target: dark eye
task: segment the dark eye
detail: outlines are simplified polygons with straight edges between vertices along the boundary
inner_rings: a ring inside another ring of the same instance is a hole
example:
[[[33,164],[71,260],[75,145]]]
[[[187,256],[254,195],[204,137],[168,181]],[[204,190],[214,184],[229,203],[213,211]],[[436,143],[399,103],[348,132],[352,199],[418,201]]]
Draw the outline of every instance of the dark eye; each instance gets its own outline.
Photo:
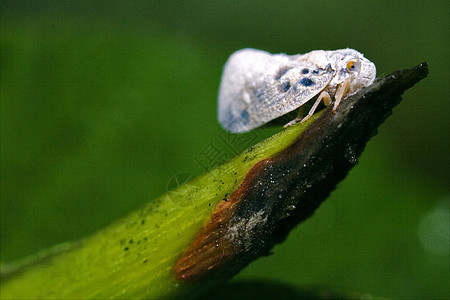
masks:
[[[356,62],[352,60],[349,60],[351,61],[347,62],[347,70],[352,71],[356,69]]]

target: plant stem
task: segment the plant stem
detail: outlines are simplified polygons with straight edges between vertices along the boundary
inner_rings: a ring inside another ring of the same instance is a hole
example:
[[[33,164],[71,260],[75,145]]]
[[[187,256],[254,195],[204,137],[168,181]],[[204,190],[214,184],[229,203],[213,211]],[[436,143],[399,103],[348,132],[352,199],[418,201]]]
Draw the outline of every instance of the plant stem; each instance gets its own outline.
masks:
[[[132,213],[82,241],[65,244],[28,260],[24,263],[2,266],[2,277],[1,298],[155,298],[189,296],[202,292],[234,275],[251,261],[268,252],[274,244],[283,240],[291,228],[311,215],[355,164],[365,145],[377,128],[391,112],[392,108],[400,102],[400,97],[403,92],[427,75],[428,69],[425,63],[410,70],[398,71],[379,80],[341,103],[336,113],[331,112],[331,107],[312,117],[307,123],[293,125],[242,153],[232,160],[156,199],[145,207]]]

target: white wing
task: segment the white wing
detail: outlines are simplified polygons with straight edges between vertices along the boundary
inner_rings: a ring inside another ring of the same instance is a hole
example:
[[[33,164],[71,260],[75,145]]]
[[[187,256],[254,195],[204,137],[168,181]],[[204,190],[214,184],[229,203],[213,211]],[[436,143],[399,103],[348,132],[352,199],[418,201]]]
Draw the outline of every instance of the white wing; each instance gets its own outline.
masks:
[[[233,53],[225,65],[220,87],[219,94],[218,116],[219,121],[224,128],[234,133],[249,131],[296,109],[315,96],[325,88],[333,75],[331,68],[320,67],[306,60],[302,60],[300,55],[289,56],[284,54],[277,54],[273,55],[264,51],[252,49],[244,49]]]

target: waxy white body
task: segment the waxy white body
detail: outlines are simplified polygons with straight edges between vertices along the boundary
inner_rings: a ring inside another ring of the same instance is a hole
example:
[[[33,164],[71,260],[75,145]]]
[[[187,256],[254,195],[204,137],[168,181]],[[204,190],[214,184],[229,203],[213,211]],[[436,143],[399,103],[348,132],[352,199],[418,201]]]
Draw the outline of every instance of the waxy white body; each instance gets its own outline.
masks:
[[[232,54],[225,65],[219,92],[218,117],[220,123],[227,130],[234,133],[245,132],[263,125],[302,106],[311,99],[322,93],[327,96],[334,97],[339,93],[344,97],[354,94],[360,89],[370,85],[374,81],[376,74],[376,69],[374,64],[357,51],[352,49],[344,49],[332,51],[317,50],[301,55],[271,54],[264,51],[253,49],[242,49]],[[345,83],[345,87],[339,92],[339,88]]]

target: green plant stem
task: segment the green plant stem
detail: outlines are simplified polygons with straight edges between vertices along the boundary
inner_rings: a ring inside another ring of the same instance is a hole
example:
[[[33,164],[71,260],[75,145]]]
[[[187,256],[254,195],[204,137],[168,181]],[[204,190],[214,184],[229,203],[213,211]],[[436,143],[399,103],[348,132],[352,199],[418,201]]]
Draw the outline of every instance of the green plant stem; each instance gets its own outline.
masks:
[[[189,182],[153,201],[144,208],[134,212],[93,235],[78,242],[65,244],[20,264],[2,266],[1,299],[36,298],[158,298],[188,296],[195,292],[200,293],[236,273],[252,260],[267,252],[276,242],[280,242],[291,228],[312,214],[329,193],[355,163],[366,143],[394,106],[400,102],[400,94],[427,75],[427,64],[422,64],[413,69],[394,73],[383,78],[370,87],[343,101],[337,113],[333,113],[330,108],[314,116],[306,124],[297,124],[288,128],[247,150],[229,162]],[[248,186],[243,192],[244,205],[236,207],[251,210],[268,196],[274,205],[268,213],[270,228],[264,222],[259,232],[255,226],[250,233],[244,232],[245,241],[234,238],[233,242],[244,243],[249,251],[236,248],[236,258],[222,265],[217,279],[202,278],[186,284],[176,279],[174,265],[198,233],[208,223],[218,204],[223,203],[227,196]],[[275,199],[279,191],[287,189],[299,206],[293,211],[293,205],[283,200],[279,202]],[[270,170],[250,171],[263,160],[269,158],[272,164]],[[272,178],[280,178],[279,184],[271,191],[269,185]],[[283,173],[286,168],[293,170],[291,178]],[[256,243],[266,246],[254,248]],[[246,186],[245,181],[253,182]],[[307,187],[300,183],[307,182]]]
[[[222,202],[226,194],[234,191],[240,183],[248,170],[258,161],[279,151],[291,143],[306,125],[298,124],[287,129],[252,148],[250,152],[246,151],[231,161],[154,200],[144,208],[134,212],[95,234],[79,242],[64,245],[63,251],[56,250],[47,255],[39,255],[11,274],[3,276],[1,290],[2,298],[157,298],[177,293],[182,293],[180,285],[175,279],[172,269],[177,258],[187,246],[199,229],[208,219],[217,203]]]

